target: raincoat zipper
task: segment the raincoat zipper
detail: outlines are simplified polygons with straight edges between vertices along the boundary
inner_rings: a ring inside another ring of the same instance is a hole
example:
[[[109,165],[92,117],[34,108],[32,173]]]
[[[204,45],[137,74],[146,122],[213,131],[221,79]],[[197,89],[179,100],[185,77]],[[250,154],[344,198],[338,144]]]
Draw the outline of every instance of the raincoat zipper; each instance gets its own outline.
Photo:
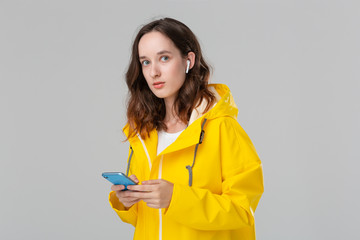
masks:
[[[162,208],[159,208],[159,240],[162,240]],[[159,166],[158,179],[161,179],[162,177],[162,170],[163,156],[165,155],[162,155],[160,161]]]
[[[139,138],[143,146],[143,148],[145,152],[148,159],[149,166],[150,172],[152,167],[151,160],[148,151],[144,142],[140,135],[138,133],[138,138]],[[162,208],[159,208],[159,240],[162,240]],[[163,155],[162,155],[160,160],[158,174],[158,179],[161,179],[162,177],[162,171]],[[130,160],[128,164],[130,164],[132,154],[131,152]]]

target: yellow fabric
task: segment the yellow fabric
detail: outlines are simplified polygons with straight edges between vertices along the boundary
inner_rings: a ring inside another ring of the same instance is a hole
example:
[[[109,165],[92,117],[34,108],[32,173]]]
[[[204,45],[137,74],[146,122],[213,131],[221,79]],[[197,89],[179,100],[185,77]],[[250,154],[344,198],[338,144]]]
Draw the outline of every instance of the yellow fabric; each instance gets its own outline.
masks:
[[[134,239],[161,239],[166,240],[189,239],[217,239],[221,240],[234,239],[255,240],[254,213],[263,192],[263,185],[262,166],[255,149],[248,136],[236,120],[238,111],[227,85],[209,85],[218,92],[221,98],[213,108],[190,124],[181,134],[176,141],[157,156],[156,152],[157,142],[157,130],[152,131],[149,138],[144,140],[151,162],[151,166],[139,137],[135,136],[129,140],[134,152],[130,167],[131,174],[135,174],[140,181],[158,178],[160,165],[162,170],[161,178],[174,183],[173,194],[170,205],[167,209],[162,209],[161,216],[158,209],[150,208],[142,201],[134,205],[127,211],[111,191],[109,198],[112,207],[122,220],[135,226]],[[208,119],[204,127],[205,133],[203,141],[199,146],[193,171],[193,185],[188,187],[189,175],[186,166],[192,165],[195,146],[198,142],[204,117]],[[124,132],[127,133],[128,126],[124,126]],[[158,226],[161,221],[163,226]],[[159,228],[162,232],[160,237]]]

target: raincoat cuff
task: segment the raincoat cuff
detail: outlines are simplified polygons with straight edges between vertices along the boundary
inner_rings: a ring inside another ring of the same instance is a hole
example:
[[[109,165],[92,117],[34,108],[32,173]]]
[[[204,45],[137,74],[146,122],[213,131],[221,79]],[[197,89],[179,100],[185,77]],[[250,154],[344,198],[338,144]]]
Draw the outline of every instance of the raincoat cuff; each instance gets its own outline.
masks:
[[[178,192],[180,191],[178,184],[174,183],[173,188],[173,192],[171,200],[169,206],[164,211],[164,215],[173,215],[173,212],[176,211],[176,206],[179,206],[177,205],[182,203],[179,202],[178,204],[179,198],[179,194],[180,195],[182,194]],[[181,200],[181,197],[180,198]]]
[[[174,199],[175,195],[176,189],[177,184],[175,182],[173,185],[173,191],[170,203],[168,207],[166,208],[164,208],[164,210],[163,214],[166,215],[167,215],[167,213],[169,210],[170,209],[174,208],[171,206],[175,205],[173,204],[175,197]]]
[[[114,192],[110,192],[109,197],[110,206],[117,212],[121,212],[120,211],[124,212],[128,212],[134,205],[128,208],[125,207],[119,200],[116,196]]]
[[[117,214],[122,220],[123,221],[131,224],[134,226],[136,225],[137,219],[137,213],[135,204],[127,210],[126,209],[124,205],[118,200],[114,192],[110,192],[109,197],[109,201],[111,206]]]
[[[128,212],[131,208],[131,207],[127,209],[125,207],[118,199],[115,194],[116,193],[112,191],[111,193],[110,191],[109,198],[109,202],[112,208],[117,212]]]

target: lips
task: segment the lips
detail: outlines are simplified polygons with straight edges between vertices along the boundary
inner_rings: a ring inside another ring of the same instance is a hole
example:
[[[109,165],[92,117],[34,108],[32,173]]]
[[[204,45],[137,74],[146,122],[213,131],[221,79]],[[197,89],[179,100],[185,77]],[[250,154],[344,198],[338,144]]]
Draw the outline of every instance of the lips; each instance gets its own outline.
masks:
[[[162,82],[158,81],[160,82],[154,82],[153,84],[154,88],[159,89],[163,87],[165,83],[166,82]]]

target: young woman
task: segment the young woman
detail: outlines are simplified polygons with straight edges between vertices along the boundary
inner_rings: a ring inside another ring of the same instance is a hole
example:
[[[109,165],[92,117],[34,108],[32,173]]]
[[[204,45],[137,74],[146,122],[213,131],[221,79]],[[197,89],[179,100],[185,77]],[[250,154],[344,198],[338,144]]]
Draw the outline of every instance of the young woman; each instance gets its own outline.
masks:
[[[134,239],[167,239],[171,240],[184,239],[255,239],[254,213],[263,191],[262,166],[254,147],[249,138],[236,120],[238,111],[228,88],[224,85],[217,85],[208,84],[210,70],[202,55],[199,43],[190,29],[179,21],[169,18],[152,21],[141,28],[133,43],[131,60],[126,76],[130,96],[127,111],[128,124],[123,129],[130,144],[128,167],[128,173],[139,185],[128,186],[129,191],[123,191],[124,185],[113,185],[109,198],[112,207],[122,220],[135,226]]]

